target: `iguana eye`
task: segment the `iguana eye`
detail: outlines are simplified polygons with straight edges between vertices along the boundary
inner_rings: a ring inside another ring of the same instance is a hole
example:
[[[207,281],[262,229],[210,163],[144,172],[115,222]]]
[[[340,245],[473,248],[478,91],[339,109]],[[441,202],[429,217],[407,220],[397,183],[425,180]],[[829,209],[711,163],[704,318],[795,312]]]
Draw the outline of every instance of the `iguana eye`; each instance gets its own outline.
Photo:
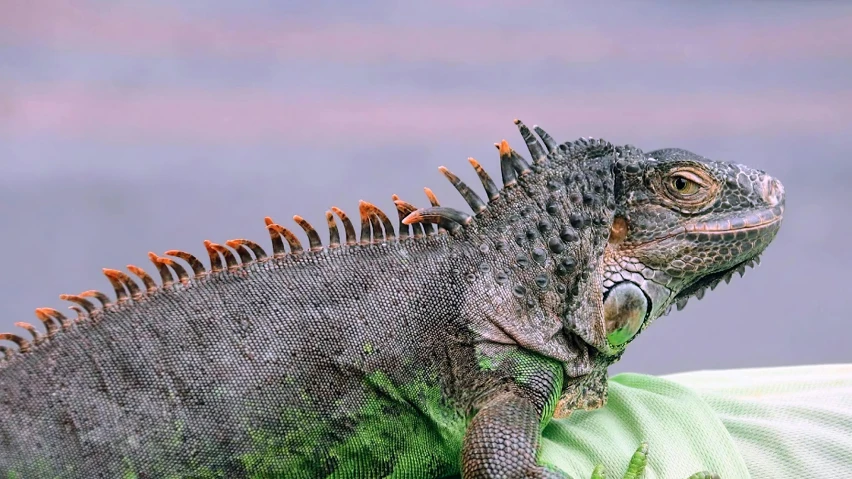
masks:
[[[692,178],[688,177],[681,173],[672,175],[669,179],[668,185],[672,192],[680,196],[691,196],[698,192],[702,186],[699,182]]]
[[[658,193],[657,197],[664,206],[689,214],[694,214],[711,206],[720,189],[720,182],[703,166],[690,163],[682,164],[670,165],[661,171],[655,171],[649,179],[649,185]]]

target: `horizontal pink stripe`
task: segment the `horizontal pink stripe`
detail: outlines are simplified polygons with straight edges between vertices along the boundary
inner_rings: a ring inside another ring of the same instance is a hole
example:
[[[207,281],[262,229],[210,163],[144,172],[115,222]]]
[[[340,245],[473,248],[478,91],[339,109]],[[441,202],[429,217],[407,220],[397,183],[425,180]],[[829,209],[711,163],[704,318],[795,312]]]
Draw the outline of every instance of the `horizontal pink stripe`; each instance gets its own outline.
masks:
[[[699,27],[664,26],[647,22],[628,27],[544,30],[533,25],[512,28],[484,25],[469,28],[461,27],[395,26],[359,24],[319,24],[315,21],[292,20],[288,22],[260,17],[255,21],[246,21],[247,16],[225,22],[202,18],[189,18],[169,6],[119,5],[98,2],[90,4],[68,0],[10,0],[0,15],[0,40],[15,44],[43,45],[62,50],[73,49],[124,54],[177,56],[202,54],[231,57],[262,56],[276,60],[315,60],[360,63],[389,61],[442,61],[476,63],[512,63],[531,59],[556,62],[591,62],[609,59],[627,59],[656,62],[701,61],[747,61],[834,56],[845,58],[852,55],[852,17],[845,17],[810,20],[794,24],[758,25],[751,23],[721,23]]]
[[[317,92],[285,94],[262,90],[183,91],[167,90],[147,93],[130,91],[106,91],[47,84],[39,86],[0,86],[7,94],[0,118],[0,132],[16,135],[51,135],[89,139],[164,139],[232,142],[289,140],[294,141],[344,142],[360,139],[375,141],[420,140],[434,136],[462,138],[477,134],[505,131],[508,122],[515,117],[555,127],[578,136],[604,136],[611,133],[704,136],[711,134],[772,134],[809,131],[844,132],[852,122],[852,92],[798,95],[781,92],[766,92],[750,95],[696,94],[574,94],[549,97],[526,95],[487,95],[335,96]]]

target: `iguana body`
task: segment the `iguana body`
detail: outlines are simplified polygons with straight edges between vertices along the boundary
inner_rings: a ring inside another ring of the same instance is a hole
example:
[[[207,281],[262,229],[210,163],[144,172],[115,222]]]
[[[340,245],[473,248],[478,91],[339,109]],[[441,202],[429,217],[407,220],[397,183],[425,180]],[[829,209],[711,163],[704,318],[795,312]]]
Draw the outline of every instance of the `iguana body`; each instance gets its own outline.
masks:
[[[74,321],[47,307],[36,311],[49,333],[27,326],[34,338],[6,334],[0,337],[19,344],[0,367],[0,477],[116,478],[205,477],[404,477],[566,477],[535,460],[541,429],[553,415],[603,405],[606,395],[606,370],[638,332],[660,314],[755,258],[774,237],[784,208],[781,184],[755,169],[712,162],[678,149],[649,153],[593,139],[558,145],[538,127],[544,148],[521,122],[517,122],[533,157],[531,166],[504,142],[499,145],[504,186],[499,189],[473,159],[489,200],[482,200],[449,171],[442,170],[473,208],[475,216],[440,206],[427,189],[433,208],[418,209],[397,199],[400,222],[396,228],[378,208],[362,201],[360,239],[343,211],[328,212],[329,244],[323,247],[314,228],[295,216],[311,242],[305,249],[290,231],[266,219],[274,249],[271,254],[246,239],[226,242],[232,249],[207,242],[211,268],[184,252],[168,252],[191,267],[151,254],[163,284],[132,266],[143,287],[116,270],[104,270],[117,292],[116,302],[97,292],[65,297],[84,309]],[[677,196],[682,182],[701,191]]]

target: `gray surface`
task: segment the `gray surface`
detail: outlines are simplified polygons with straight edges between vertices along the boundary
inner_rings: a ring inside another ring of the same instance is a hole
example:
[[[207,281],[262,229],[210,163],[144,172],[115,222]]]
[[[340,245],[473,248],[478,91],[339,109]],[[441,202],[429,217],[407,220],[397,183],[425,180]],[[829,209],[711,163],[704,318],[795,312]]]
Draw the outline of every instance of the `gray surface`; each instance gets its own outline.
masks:
[[[850,361],[851,297],[847,277],[852,265],[849,253],[852,155],[852,7],[835,2],[743,2],[684,7],[669,3],[624,2],[617,8],[566,6],[548,2],[433,2],[406,8],[372,1],[359,10],[337,2],[292,5],[261,2],[235,9],[224,2],[186,2],[184,7],[128,2],[50,2],[0,2],[0,249],[6,253],[0,281],[1,329],[11,330],[15,321],[37,322],[31,310],[38,306],[65,307],[56,295],[110,287],[99,268],[136,264],[153,272],[145,254],[178,247],[202,255],[202,241],[247,237],[268,246],[262,216],[287,224],[294,213],[321,227],[325,209],[334,204],[355,215],[362,197],[392,212],[391,193],[424,205],[423,186],[431,186],[442,201],[460,208],[464,203],[435,169],[442,164],[469,180],[476,179],[464,158],[472,155],[499,177],[494,141],[520,142],[511,119],[540,124],[561,141],[592,135],[649,149],[680,145],[712,158],[743,162],[766,170],[783,181],[787,192],[786,222],[760,267],[655,324],[630,349],[616,369],[658,373],[700,369]]]

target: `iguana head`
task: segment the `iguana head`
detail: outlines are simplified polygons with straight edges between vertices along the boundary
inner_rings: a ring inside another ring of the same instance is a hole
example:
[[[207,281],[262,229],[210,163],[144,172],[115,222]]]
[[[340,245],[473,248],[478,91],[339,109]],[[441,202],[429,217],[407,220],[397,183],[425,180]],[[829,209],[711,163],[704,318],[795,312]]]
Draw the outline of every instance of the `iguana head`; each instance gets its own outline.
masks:
[[[744,273],[746,266],[752,266],[777,233],[783,216],[785,196],[782,183],[763,172],[741,165],[712,161],[683,149],[665,149],[645,153],[630,146],[616,148],[613,165],[614,183],[614,216],[602,263],[600,276],[606,340],[593,344],[600,354],[595,356],[596,367],[589,375],[568,380],[554,416],[563,418],[574,409],[600,407],[606,399],[606,368],[619,359],[627,344],[655,319],[669,312],[672,306],[682,309],[691,296],[703,297],[706,288],[715,288],[723,279],[729,281],[734,272]]]
[[[782,183],[763,172],[741,165],[712,161],[685,150],[671,148],[642,153],[637,150],[615,163],[615,216],[605,254],[603,269],[604,308],[609,342],[614,349],[621,349],[654,319],[669,312],[674,304],[680,310],[691,296],[703,297],[706,288],[714,288],[723,278],[728,282],[735,271],[743,274],[746,266],[752,266],[777,233],[783,215],[785,196]]]

